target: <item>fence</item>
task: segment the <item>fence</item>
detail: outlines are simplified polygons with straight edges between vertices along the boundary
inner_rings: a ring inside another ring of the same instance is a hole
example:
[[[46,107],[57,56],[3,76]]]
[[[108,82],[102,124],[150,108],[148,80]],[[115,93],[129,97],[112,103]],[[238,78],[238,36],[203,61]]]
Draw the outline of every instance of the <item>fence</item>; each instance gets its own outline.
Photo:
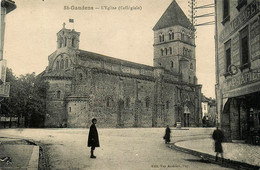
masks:
[[[0,116],[0,128],[13,128],[24,127],[24,117],[12,117],[4,116]]]

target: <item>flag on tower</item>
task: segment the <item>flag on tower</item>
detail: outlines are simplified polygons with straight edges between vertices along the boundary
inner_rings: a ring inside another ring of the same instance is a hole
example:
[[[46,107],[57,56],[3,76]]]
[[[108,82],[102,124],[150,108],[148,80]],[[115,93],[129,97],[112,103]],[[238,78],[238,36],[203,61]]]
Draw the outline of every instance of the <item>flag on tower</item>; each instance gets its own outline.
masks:
[[[71,23],[74,23],[74,19],[69,19],[70,24]]]

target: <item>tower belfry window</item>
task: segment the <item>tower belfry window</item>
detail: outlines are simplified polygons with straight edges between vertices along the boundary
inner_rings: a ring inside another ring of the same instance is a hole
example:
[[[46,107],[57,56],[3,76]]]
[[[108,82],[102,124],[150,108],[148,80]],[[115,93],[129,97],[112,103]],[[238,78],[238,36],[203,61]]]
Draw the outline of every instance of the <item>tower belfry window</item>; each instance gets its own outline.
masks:
[[[60,69],[64,69],[64,60],[62,59],[60,63]]]
[[[164,52],[162,48],[161,50],[161,56],[163,56],[163,52]]]
[[[184,31],[182,29],[181,34],[181,40],[184,41]]]
[[[66,48],[67,44],[67,38],[65,36],[65,41],[64,45]]]
[[[164,42],[164,34],[162,34],[162,42]]]
[[[169,33],[169,40],[174,40],[174,34],[171,30]]]
[[[75,38],[72,38],[72,47],[76,46],[75,45]]]
[[[59,61],[56,61],[56,70],[59,70]]]
[[[172,54],[172,49],[173,48],[169,47],[169,54]]]

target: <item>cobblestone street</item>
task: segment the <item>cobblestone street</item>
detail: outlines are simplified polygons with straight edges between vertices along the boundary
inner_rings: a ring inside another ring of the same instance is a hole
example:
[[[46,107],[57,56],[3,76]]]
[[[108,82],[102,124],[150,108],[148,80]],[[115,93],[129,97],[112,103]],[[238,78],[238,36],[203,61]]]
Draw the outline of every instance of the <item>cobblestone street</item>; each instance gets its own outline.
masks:
[[[101,147],[95,150],[96,159],[89,159],[90,149],[86,146],[88,134],[88,129],[26,129],[22,130],[12,129],[1,130],[1,136],[18,137],[25,138],[46,144],[47,152],[49,159],[49,165],[50,169],[108,169],[145,169],[143,170],[152,169],[227,169],[218,165],[202,162],[201,163],[200,158],[184,153],[171,149],[165,145],[163,140],[164,128],[148,128],[110,129],[104,129],[98,128]],[[212,133],[212,129],[192,128],[189,130],[172,130],[172,142],[179,140],[197,139],[199,138],[208,137]]]

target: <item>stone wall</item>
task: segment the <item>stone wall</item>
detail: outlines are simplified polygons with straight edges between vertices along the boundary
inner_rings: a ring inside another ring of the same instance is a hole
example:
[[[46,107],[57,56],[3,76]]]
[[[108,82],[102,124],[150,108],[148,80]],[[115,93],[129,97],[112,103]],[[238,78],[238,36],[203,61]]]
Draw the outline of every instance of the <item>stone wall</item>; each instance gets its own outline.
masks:
[[[70,92],[70,88],[68,88],[71,84],[71,80],[63,80],[49,79],[48,81],[50,86],[47,93],[47,110],[45,124],[46,127],[58,127],[63,126],[64,122],[65,124],[67,120],[66,105],[65,98],[67,97]]]

